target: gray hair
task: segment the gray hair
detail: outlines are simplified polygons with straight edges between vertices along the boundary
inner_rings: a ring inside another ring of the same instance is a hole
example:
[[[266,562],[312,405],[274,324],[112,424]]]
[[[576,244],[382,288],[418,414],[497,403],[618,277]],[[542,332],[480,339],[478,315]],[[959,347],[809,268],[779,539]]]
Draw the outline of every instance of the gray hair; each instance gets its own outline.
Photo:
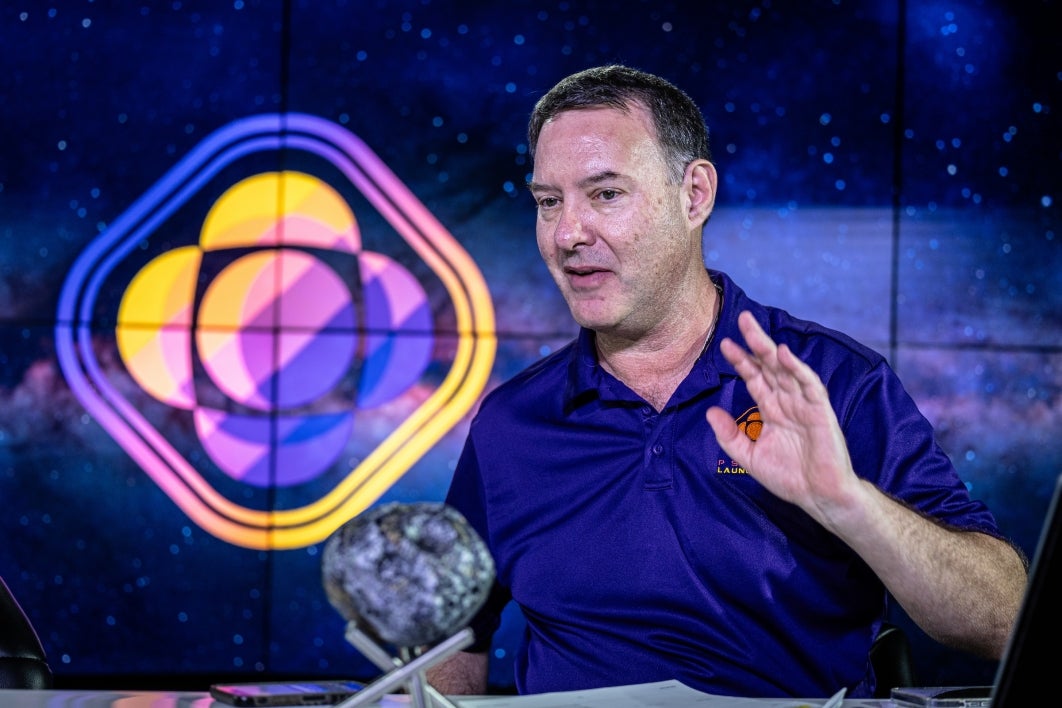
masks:
[[[606,65],[581,71],[564,78],[538,100],[532,112],[528,128],[528,143],[530,155],[534,159],[541,130],[545,123],[565,111],[608,106],[628,113],[632,105],[640,104],[650,112],[656,132],[656,138],[674,181],[681,181],[687,165],[695,159],[711,160],[707,126],[699,108],[687,94],[663,78],[622,65]]]

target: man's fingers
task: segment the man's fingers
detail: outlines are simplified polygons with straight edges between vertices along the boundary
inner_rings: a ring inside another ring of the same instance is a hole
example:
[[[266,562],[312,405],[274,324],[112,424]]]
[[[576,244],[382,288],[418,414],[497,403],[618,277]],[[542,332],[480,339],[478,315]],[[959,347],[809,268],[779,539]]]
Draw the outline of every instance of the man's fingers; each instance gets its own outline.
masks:
[[[760,376],[767,390],[774,390],[780,386],[788,387],[783,379],[788,375],[780,365],[778,359],[778,346],[762,328],[751,313],[744,310],[739,316],[738,323],[748,349],[746,354],[754,365],[755,372]],[[741,370],[737,370],[747,382],[751,383],[751,378]],[[751,371],[753,367],[746,367]]]
[[[818,375],[804,362],[791,352],[788,346],[780,345],[778,355],[779,364],[789,373],[788,379],[794,384],[793,388],[798,390],[804,398],[814,401],[827,397],[824,385]]]
[[[706,419],[723,450],[733,459],[746,466],[751,454],[752,441],[739,430],[733,417],[725,410],[717,406],[713,406],[706,411]]]
[[[777,347],[775,343],[765,332],[750,312],[744,311],[739,314],[738,325],[748,347],[756,357],[762,361],[769,362],[775,359],[777,352]]]
[[[763,329],[749,311],[743,311],[739,316],[739,326],[745,338],[748,350],[743,352],[748,361],[740,369],[735,363],[735,358],[727,357],[741,376],[748,382],[753,372],[761,377],[769,390],[795,392],[801,392],[809,387],[813,388],[819,384],[819,378],[806,364],[796,357],[786,345],[778,345]]]
[[[740,344],[729,338],[725,338],[720,341],[720,349],[722,353],[727,360],[743,378],[746,378],[745,371],[756,373],[750,369],[756,365],[750,354]]]
[[[720,343],[720,349],[724,356],[730,363],[738,374],[745,382],[751,395],[757,400],[768,392],[774,385],[774,376],[766,371],[759,360],[731,339],[725,338]]]

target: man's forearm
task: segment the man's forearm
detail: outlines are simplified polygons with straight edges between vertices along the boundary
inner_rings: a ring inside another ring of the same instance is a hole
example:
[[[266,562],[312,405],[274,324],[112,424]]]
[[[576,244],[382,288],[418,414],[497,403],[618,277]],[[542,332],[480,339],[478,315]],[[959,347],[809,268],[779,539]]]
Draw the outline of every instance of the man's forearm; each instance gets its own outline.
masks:
[[[983,533],[959,531],[942,526],[874,489],[871,494],[875,500],[865,508],[866,514],[857,523],[844,524],[855,531],[836,531],[871,566],[912,619],[928,634],[943,643],[994,659],[1000,658],[1022,599],[1027,578],[1025,558],[1009,544]]]
[[[426,670],[428,682],[444,695],[483,695],[487,694],[488,664],[488,654],[461,651],[449,657],[444,661]]]

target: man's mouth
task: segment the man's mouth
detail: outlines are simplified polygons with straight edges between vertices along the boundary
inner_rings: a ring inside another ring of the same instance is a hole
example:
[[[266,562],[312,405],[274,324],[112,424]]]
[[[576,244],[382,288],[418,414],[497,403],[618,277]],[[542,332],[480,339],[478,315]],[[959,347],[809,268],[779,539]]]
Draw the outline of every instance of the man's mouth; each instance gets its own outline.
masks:
[[[599,285],[603,282],[610,272],[606,269],[589,266],[567,266],[564,270],[572,287],[576,289],[584,289],[593,288]]]

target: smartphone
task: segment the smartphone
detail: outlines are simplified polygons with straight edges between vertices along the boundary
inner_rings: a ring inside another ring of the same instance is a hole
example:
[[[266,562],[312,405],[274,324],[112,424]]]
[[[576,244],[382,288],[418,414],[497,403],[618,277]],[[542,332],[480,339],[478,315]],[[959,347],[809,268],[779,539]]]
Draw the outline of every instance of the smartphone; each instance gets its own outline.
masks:
[[[211,685],[210,694],[212,698],[226,704],[239,707],[262,706],[298,706],[329,705],[337,703],[349,697],[365,686],[362,682],[350,681],[330,681],[263,682],[220,684]]]
[[[898,708],[990,708],[992,686],[978,686],[920,687],[899,687],[891,689],[891,697],[892,705]]]

